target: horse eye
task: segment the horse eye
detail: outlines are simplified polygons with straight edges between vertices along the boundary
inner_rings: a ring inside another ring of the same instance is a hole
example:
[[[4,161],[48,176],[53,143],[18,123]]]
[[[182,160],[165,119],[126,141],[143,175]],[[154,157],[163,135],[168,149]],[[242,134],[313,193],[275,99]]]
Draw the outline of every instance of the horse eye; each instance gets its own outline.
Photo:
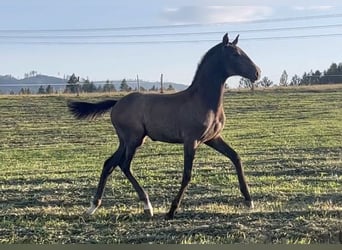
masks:
[[[240,56],[238,52],[234,52],[233,55],[235,57],[236,57]]]

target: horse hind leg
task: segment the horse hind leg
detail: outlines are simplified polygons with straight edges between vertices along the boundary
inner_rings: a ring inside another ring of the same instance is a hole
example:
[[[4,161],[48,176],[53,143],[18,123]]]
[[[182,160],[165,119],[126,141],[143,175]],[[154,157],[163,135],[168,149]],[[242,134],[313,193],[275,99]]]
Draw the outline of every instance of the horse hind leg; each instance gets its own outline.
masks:
[[[144,205],[144,211],[145,215],[149,218],[153,216],[153,208],[149,199],[148,195],[138,182],[132,173],[130,169],[130,165],[137,148],[138,147],[142,144],[144,138],[140,139],[142,140],[137,140],[132,142],[127,145],[130,145],[126,147],[125,155],[125,159],[120,166],[121,169],[127,178],[131,183],[133,187],[137,193],[140,201],[142,201]]]
[[[91,201],[91,206],[87,209],[86,214],[90,215],[94,214],[101,204],[102,198],[104,191],[105,186],[108,178],[115,168],[123,161],[124,152],[124,148],[121,143],[117,151],[110,157],[105,161],[100,178],[95,196],[94,197],[93,201]]]
[[[133,175],[129,168],[128,169],[124,167],[122,170],[125,175],[129,181],[130,181],[137,193],[140,201],[142,201],[144,206],[144,212],[147,217],[153,217],[153,208],[149,199],[149,197],[147,193],[145,191],[140,185]]]
[[[239,155],[225,142],[224,141],[221,136],[218,137],[204,143],[222,154],[228,157],[233,163],[235,167],[238,178],[240,189],[241,192],[245,199],[245,205],[252,209],[253,207],[254,209],[254,204],[252,200],[250,195],[249,188],[246,181],[243,168],[241,162]]]

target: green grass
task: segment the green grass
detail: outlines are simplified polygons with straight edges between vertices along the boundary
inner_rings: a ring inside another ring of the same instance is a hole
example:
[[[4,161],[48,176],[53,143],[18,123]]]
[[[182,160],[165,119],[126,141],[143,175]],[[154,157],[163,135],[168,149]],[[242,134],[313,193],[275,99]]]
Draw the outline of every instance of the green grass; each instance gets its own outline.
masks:
[[[225,97],[226,125],[222,135],[240,154],[255,203],[255,209],[249,210],[242,205],[243,199],[239,191],[235,171],[230,161],[202,144],[195,158],[193,179],[187,191],[180,209],[174,221],[165,221],[163,217],[180,186],[183,158],[181,145],[160,143],[148,140],[138,151],[132,163],[132,168],[137,178],[149,194],[156,215],[151,219],[146,219],[143,214],[143,208],[130,184],[117,168],[107,183],[103,206],[90,218],[83,215],[95,191],[104,160],[117,148],[118,140],[107,115],[94,121],[77,121],[69,114],[66,107],[66,100],[77,98],[72,96],[0,96],[0,243],[255,243],[338,243],[342,239],[342,88],[334,88],[290,89],[249,92],[229,92]],[[93,95],[78,97],[88,101],[97,101],[110,97]]]

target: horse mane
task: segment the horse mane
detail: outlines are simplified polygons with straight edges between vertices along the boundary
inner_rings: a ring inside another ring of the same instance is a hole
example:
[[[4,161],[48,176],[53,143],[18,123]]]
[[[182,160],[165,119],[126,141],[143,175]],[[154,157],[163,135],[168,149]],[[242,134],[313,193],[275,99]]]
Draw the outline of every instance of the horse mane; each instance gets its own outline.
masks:
[[[198,78],[200,77],[200,73],[206,65],[212,56],[216,53],[218,48],[222,46],[222,43],[219,43],[207,51],[202,57],[199,63],[198,64],[195,75],[194,76],[193,80],[190,86],[190,87],[196,84],[197,81],[198,83]]]

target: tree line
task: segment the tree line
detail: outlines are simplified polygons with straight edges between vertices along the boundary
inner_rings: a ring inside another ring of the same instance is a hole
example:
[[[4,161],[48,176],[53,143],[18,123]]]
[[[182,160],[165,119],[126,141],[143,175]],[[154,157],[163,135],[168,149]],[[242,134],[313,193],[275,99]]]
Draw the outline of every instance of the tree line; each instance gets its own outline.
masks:
[[[118,91],[112,81],[107,80],[105,84],[96,86],[95,84],[87,79],[82,83],[78,82],[73,74],[70,78],[67,85],[66,86],[64,93],[77,93],[82,92],[86,93],[99,92],[118,92],[116,91],[125,92],[138,91],[137,87],[133,89],[133,88],[129,86],[126,79],[123,79],[120,84],[119,89]],[[144,88],[143,86],[139,86],[139,91],[143,92],[146,91],[159,91],[160,89],[154,85],[149,89]],[[174,87],[170,83],[169,86],[165,89],[168,91],[175,91]]]
[[[240,79],[239,86],[241,88],[267,87],[278,85],[279,86],[285,86],[283,87],[292,86],[312,85],[323,84],[342,84],[342,63],[336,64],[338,63],[332,63],[328,69],[323,71],[317,70],[303,73],[302,78],[296,74],[290,79],[285,69],[281,75],[278,84],[274,84],[274,82],[270,80],[267,76],[264,77],[259,81],[253,84],[248,79],[242,78]]]
[[[77,94],[82,93],[108,92],[106,93],[115,92],[126,92],[137,91],[137,88],[133,88],[129,86],[126,79],[123,79],[118,90],[115,86],[111,81],[107,80],[105,84],[100,85],[96,85],[91,81],[87,79],[83,80],[83,82],[79,82],[79,78],[72,75],[68,81],[67,85],[65,86],[64,90],[60,91],[55,90],[52,85],[41,85],[36,92],[29,88],[21,88],[18,94],[51,94],[60,92],[67,93],[73,93]],[[147,89],[142,86],[139,87],[141,92],[149,91],[156,92],[160,91],[159,87],[154,85],[149,89]],[[175,88],[170,83],[167,88],[163,90],[170,91],[175,91]],[[10,94],[14,94],[13,90]]]
[[[285,69],[284,71],[283,71],[277,84],[272,81],[266,76],[261,79],[261,80],[254,83],[245,78],[241,78],[239,82],[239,87],[242,88],[252,88],[250,89],[261,87],[265,88],[273,86],[285,86],[283,87],[292,86],[310,85],[323,84],[342,84],[342,63],[332,63],[329,68],[322,72],[319,70],[312,70],[308,72],[304,72],[302,76],[296,74],[290,79]],[[110,92],[115,92],[119,91],[124,92],[138,91],[137,87],[134,89],[129,86],[126,79],[122,80],[118,90],[116,88],[112,81],[107,80],[105,84],[96,86],[94,83],[86,79],[81,83],[79,78],[72,74],[69,79],[63,93],[75,93]],[[41,85],[38,89],[37,94],[51,94],[58,92],[50,85],[45,86]],[[21,88],[18,94],[30,94],[35,93],[29,88]],[[141,85],[139,91],[160,91],[160,87],[154,86],[148,90],[143,87]],[[170,91],[175,91],[174,87],[170,84],[165,90]],[[32,76],[36,74],[36,71],[32,71],[26,74]],[[11,94],[15,94],[12,91]]]

